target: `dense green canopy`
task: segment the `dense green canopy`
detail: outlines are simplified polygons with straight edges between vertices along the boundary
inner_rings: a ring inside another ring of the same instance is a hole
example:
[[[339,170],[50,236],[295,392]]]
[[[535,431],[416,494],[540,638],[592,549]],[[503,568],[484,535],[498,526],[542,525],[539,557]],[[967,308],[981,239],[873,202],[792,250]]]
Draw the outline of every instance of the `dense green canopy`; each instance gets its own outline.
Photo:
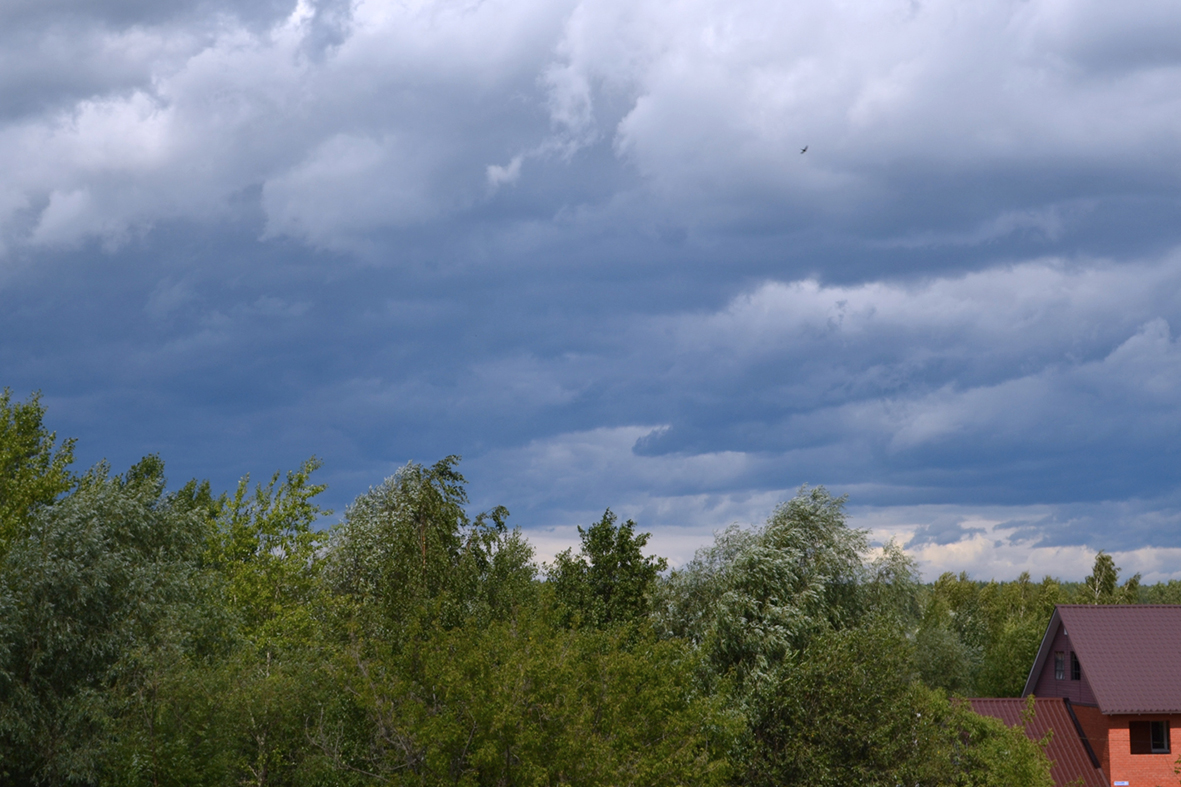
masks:
[[[45,431],[37,398],[14,403],[6,390],[0,404],[0,782],[35,785],[848,785],[1049,785],[1046,757],[1022,732],[976,716],[954,696],[1015,694],[1055,602],[1179,601],[1176,584],[1141,588],[1138,576],[1119,586],[1117,566],[1101,552],[1093,576],[1077,586],[1051,580],[981,583],[947,574],[925,587],[897,544],[874,550],[846,520],[843,501],[821,488],[802,488],[760,527],[727,529],[680,570],[645,552],[648,536],[610,512],[580,531],[582,544],[542,566],[504,508],[471,516],[458,458],[406,466],[355,500],[337,525],[323,529],[315,459],[252,487],[248,478],[225,494],[195,480],[169,492],[161,459],[149,456],[120,476],[103,464],[76,475],[70,469],[72,444]]]

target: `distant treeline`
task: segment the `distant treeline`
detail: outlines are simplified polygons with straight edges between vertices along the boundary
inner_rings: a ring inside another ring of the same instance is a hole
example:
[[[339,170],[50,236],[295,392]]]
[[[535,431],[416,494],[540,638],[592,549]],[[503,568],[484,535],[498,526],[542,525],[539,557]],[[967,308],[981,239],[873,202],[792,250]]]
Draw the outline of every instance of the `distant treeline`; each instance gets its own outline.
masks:
[[[119,475],[104,464],[76,473],[71,443],[46,432],[38,397],[21,402],[0,395],[0,783],[22,785],[883,785],[1050,785],[1042,749],[997,721],[976,716],[954,696],[1017,694],[1055,602],[1177,601],[1179,586],[1118,585],[1117,568],[1101,553],[1087,583],[978,582],[948,575],[924,587],[911,560],[894,544],[871,551],[864,532],[847,527],[842,499],[804,487],[759,528],[728,528],[680,571],[642,553],[648,536],[610,513],[581,531],[581,545],[542,567],[503,507],[471,516],[457,457],[406,467],[360,496],[331,530],[320,531],[316,463],[223,493],[198,480],[168,490],[162,460],[151,455]]]
[[[1119,584],[1119,570],[1111,556],[1101,551],[1096,557],[1092,573],[1082,582],[1064,582],[1048,576],[1035,584],[1026,572],[1013,582],[980,582],[969,579],[967,575],[946,573],[918,592],[922,613],[914,636],[919,674],[927,685],[942,688],[959,696],[1004,697],[1020,696],[1055,604],[1181,604],[1181,582],[1174,580],[1149,586],[1142,585],[1138,574]]]

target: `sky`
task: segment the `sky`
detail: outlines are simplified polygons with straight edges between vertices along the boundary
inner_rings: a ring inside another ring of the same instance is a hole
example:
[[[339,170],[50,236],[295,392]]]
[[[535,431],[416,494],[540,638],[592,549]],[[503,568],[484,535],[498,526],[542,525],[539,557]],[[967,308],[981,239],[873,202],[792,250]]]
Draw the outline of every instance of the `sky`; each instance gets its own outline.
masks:
[[[1181,576],[1181,7],[1170,0],[697,0],[8,0],[0,5],[0,380],[18,399],[40,390],[49,428],[75,438],[81,467],[107,458],[117,470],[159,452],[175,485],[197,476],[222,489],[321,457],[326,503],[336,511],[405,464],[461,455],[474,511],[503,503],[546,560],[609,508],[652,533],[651,548],[680,565],[728,524],[758,524],[805,483],[847,496],[851,524],[905,545],[929,580],[948,570],[1007,580],[1024,571],[1081,580],[1100,548],[1149,582]]]

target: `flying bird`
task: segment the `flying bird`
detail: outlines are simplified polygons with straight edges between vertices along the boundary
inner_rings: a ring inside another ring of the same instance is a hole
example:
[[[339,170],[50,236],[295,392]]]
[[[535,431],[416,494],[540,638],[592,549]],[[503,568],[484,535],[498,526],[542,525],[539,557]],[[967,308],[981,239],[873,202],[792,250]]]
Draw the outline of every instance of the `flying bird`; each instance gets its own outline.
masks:
[[[800,154],[804,154],[808,150],[808,146],[806,145],[800,150]]]

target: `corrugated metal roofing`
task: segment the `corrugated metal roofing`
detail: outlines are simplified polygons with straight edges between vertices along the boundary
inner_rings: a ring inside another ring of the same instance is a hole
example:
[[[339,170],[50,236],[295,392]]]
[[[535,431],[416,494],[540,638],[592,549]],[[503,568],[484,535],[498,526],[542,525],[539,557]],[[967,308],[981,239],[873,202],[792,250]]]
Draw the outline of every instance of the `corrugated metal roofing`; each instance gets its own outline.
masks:
[[[1102,770],[1094,765],[1091,756],[1070,714],[1066,701],[1061,698],[1036,698],[1035,713],[1025,728],[1026,736],[1039,741],[1050,729],[1054,732],[1045,752],[1052,763],[1051,775],[1056,785],[1062,787],[1080,779],[1083,787],[1107,787],[1108,781]],[[976,713],[997,718],[1011,727],[1022,723],[1021,713],[1025,709],[1026,699],[1007,698],[1003,699],[969,699],[970,704]]]
[[[1065,626],[1069,639],[1101,710],[1105,714],[1181,713],[1181,605],[1058,605],[1056,614]]]

